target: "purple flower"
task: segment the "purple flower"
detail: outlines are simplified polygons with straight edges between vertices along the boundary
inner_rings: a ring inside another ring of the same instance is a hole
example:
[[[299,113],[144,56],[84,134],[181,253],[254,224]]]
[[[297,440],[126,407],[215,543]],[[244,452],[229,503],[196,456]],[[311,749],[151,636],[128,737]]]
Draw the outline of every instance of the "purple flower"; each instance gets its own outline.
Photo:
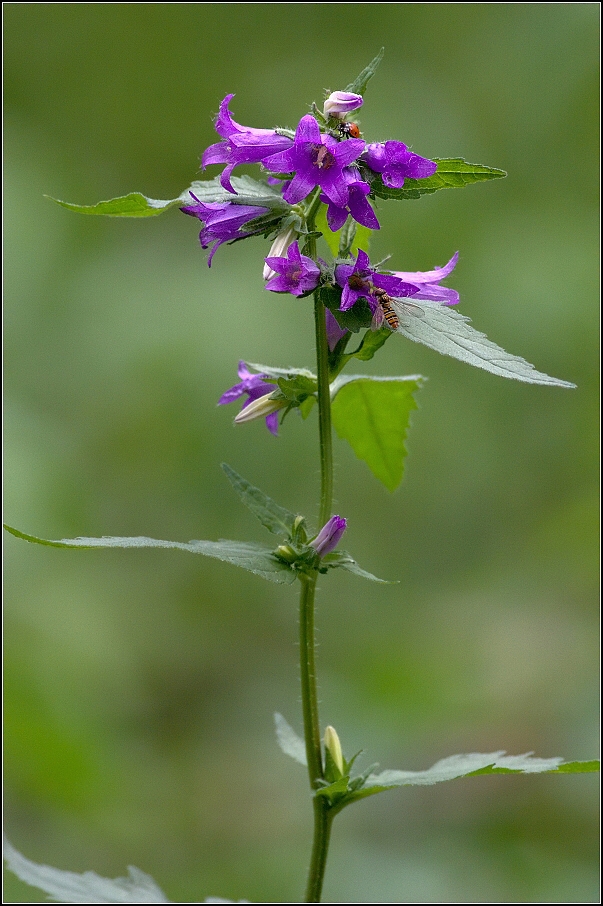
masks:
[[[314,548],[320,557],[325,556],[336,548],[347,526],[346,518],[335,515],[325,524],[314,540],[310,542],[310,546]]]
[[[279,135],[275,130],[261,129],[241,126],[233,120],[228,105],[234,94],[230,94],[225,97],[220,106],[220,110],[215,122],[215,128],[224,141],[209,146],[204,152],[202,158],[203,169],[210,164],[227,164],[220,177],[221,184],[228,192],[236,193],[230,181],[234,166],[245,163],[257,163],[267,156],[291,147],[293,141],[285,136]]]
[[[254,374],[249,371],[244,361],[239,361],[238,374],[241,381],[226,391],[219,399],[218,405],[224,405],[234,401],[247,394],[248,398],[244,403],[241,411],[234,421],[240,422],[266,416],[266,425],[271,433],[276,436],[278,432],[278,419],[277,410],[282,407],[283,401],[264,399],[263,411],[258,412],[253,410],[247,413],[247,417],[241,418],[246,409],[255,401],[268,396],[277,389],[277,385],[266,382],[267,374]]]
[[[328,205],[327,216],[327,221],[330,229],[335,232],[343,226],[349,214],[359,223],[376,231],[380,226],[375,214],[366,196],[370,193],[370,186],[361,180],[359,172],[355,167],[346,167],[343,174],[348,187],[348,197],[345,205],[339,206],[333,202],[325,195],[321,195],[321,200]]]
[[[422,300],[439,302],[448,305],[459,304],[459,294],[456,290],[440,286],[438,282],[448,276],[456,266],[459,254],[457,251],[445,266],[426,272],[393,272],[393,276],[412,283],[418,287],[418,291],[414,296],[414,300]]]
[[[335,270],[335,280],[343,290],[340,310],[344,311],[352,307],[360,297],[365,297],[373,314],[378,306],[379,299],[374,289],[383,289],[389,296],[396,297],[414,296],[418,291],[418,287],[396,276],[378,273],[371,267],[368,255],[359,248],[356,263],[351,265],[338,265]]]
[[[335,117],[340,118],[352,111],[362,106],[363,102],[362,96],[354,93],[343,91],[336,91],[331,93],[324,103],[323,112],[326,117]]]
[[[320,277],[320,267],[310,258],[301,254],[296,240],[289,245],[287,252],[287,257],[269,257],[265,259],[267,265],[279,275],[267,281],[266,289],[277,292],[286,292],[298,296],[310,292],[317,287]]]
[[[263,166],[274,172],[295,173],[294,177],[284,189],[283,198],[290,204],[294,204],[305,198],[315,186],[320,186],[331,201],[341,207],[345,207],[348,200],[348,185],[342,170],[359,157],[365,146],[364,141],[359,139],[349,139],[344,142],[338,142],[331,136],[321,134],[316,120],[309,113],[300,120],[295,135],[294,146],[286,150],[266,157],[262,162]]]
[[[325,313],[326,321],[327,339],[329,348],[332,352],[339,341],[344,335],[348,333],[348,329],[340,327],[336,319],[330,310],[326,309]]]
[[[410,152],[404,143],[390,140],[384,143],[374,143],[368,145],[362,159],[374,171],[381,174],[384,185],[393,188],[401,188],[406,177],[416,179],[429,177],[437,171],[437,163]]]
[[[241,232],[241,228],[250,221],[266,213],[269,209],[264,207],[234,204],[230,202],[218,203],[202,203],[191,191],[190,193],[196,203],[180,208],[182,212],[198,218],[204,225],[199,236],[202,248],[206,249],[211,243],[215,242],[208,259],[208,266],[211,266],[211,262],[217,248],[225,242],[250,236],[254,232]]]

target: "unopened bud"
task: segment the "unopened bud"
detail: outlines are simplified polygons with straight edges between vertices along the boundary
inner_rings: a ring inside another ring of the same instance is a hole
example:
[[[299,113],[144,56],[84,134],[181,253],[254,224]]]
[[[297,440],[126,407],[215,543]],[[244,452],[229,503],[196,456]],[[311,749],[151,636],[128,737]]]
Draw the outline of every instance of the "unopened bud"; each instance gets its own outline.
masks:
[[[291,226],[278,234],[272,244],[268,257],[285,257],[289,246],[297,237],[297,231]],[[276,273],[266,262],[263,271],[263,280],[266,281],[276,276]]]
[[[324,741],[325,748],[329,753],[335,765],[341,774],[342,776],[344,773],[344,765],[341,744],[337,733],[332,726],[327,726],[325,730]]]
[[[325,101],[323,110],[325,117],[331,117],[342,118],[348,113],[361,107],[363,103],[363,99],[361,95],[356,94],[344,91],[336,91],[331,93]]]
[[[251,402],[240,411],[234,420],[236,424],[247,422],[267,416],[288,404],[287,400],[282,398],[280,399],[274,399],[270,393],[268,393]]]
[[[319,533],[310,543],[320,557],[324,557],[336,548],[347,526],[346,518],[335,515],[323,527]]]

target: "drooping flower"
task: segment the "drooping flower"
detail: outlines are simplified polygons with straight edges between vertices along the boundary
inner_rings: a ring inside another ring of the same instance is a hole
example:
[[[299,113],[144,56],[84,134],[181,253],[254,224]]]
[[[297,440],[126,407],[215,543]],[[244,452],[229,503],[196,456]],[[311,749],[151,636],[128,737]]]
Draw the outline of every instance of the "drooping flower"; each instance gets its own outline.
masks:
[[[450,275],[457,263],[459,254],[457,251],[446,265],[426,272],[403,272],[399,271],[393,272],[393,276],[414,284],[418,287],[418,292],[413,296],[413,300],[421,300],[438,302],[448,305],[459,304],[459,292],[453,289],[440,286],[439,281]]]
[[[253,235],[254,231],[243,232],[242,228],[250,221],[267,213],[269,209],[265,207],[235,204],[230,202],[212,203],[203,203],[191,192],[189,193],[196,203],[179,208],[182,212],[198,218],[204,225],[199,237],[202,248],[206,249],[213,242],[215,243],[208,258],[208,266],[211,266],[211,262],[217,248],[223,243]]]
[[[331,517],[318,534],[315,539],[310,542],[310,546],[314,548],[320,557],[324,557],[336,548],[347,526],[346,518],[336,515]]]
[[[359,223],[371,229],[376,230],[381,228],[367,197],[370,192],[370,186],[361,180],[359,171],[354,167],[346,167],[343,175],[348,187],[348,196],[346,204],[342,206],[337,205],[325,195],[320,195],[323,203],[328,204],[327,221],[330,229],[335,232],[343,226],[349,214]]]
[[[234,94],[229,94],[223,99],[215,124],[216,130],[223,140],[208,147],[204,152],[202,158],[202,169],[211,164],[227,164],[220,177],[221,185],[228,191],[234,193],[230,178],[235,166],[246,163],[258,163],[265,157],[290,148],[293,143],[291,138],[279,134],[274,130],[241,126],[233,120],[228,105]]]
[[[331,93],[324,103],[323,110],[325,117],[335,117],[340,118],[362,106],[363,102],[362,96],[354,93],[343,91],[336,91]]]
[[[375,289],[383,290],[392,297],[401,297],[414,296],[418,291],[418,287],[396,276],[379,273],[371,268],[368,256],[363,250],[359,248],[355,264],[346,265],[338,265],[335,270],[335,278],[337,283],[343,289],[340,310],[344,311],[352,307],[360,297],[365,297],[372,312],[375,312],[379,302]]]
[[[233,402],[247,394],[248,398],[244,401],[242,411],[235,417],[235,422],[239,423],[266,416],[266,426],[275,437],[278,433],[278,417],[277,412],[287,401],[273,400],[269,399],[270,394],[277,389],[277,385],[266,381],[267,375],[262,373],[256,374],[249,371],[245,362],[240,360],[238,368],[238,375],[241,381],[223,393],[218,401],[218,405],[223,405]]]
[[[266,289],[277,292],[286,292],[298,296],[313,291],[318,284],[320,277],[320,267],[310,258],[301,254],[296,240],[288,246],[286,257],[269,257],[265,259],[267,265],[278,275],[269,280],[266,285]]]
[[[415,179],[429,177],[436,172],[438,166],[435,162],[410,152],[404,143],[391,140],[384,143],[373,143],[368,145],[362,159],[373,171],[380,173],[384,184],[391,188],[401,188],[406,177]]]
[[[329,199],[337,205],[343,208],[347,203],[349,188],[342,170],[359,157],[366,145],[362,139],[349,139],[343,142],[338,142],[332,136],[321,134],[316,119],[309,114],[301,118],[296,131],[293,147],[267,157],[262,162],[263,166],[274,172],[294,173],[294,177],[284,189],[283,198],[290,204],[295,204],[305,198],[315,186],[320,186]]]

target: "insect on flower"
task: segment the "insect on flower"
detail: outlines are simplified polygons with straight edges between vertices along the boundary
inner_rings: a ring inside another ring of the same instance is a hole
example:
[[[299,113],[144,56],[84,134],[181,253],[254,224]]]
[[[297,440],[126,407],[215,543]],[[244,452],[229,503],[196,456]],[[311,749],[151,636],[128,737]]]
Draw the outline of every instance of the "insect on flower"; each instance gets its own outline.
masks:
[[[350,138],[359,139],[361,135],[360,129],[357,123],[341,123],[339,126],[339,131],[341,135]]]
[[[416,304],[398,299],[394,299],[388,295],[386,291],[378,287],[374,287],[373,294],[377,297],[378,303],[374,313],[371,325],[372,330],[378,329],[385,321],[390,329],[394,331],[398,329],[400,325],[400,317],[407,315],[415,317],[424,317],[424,311]]]

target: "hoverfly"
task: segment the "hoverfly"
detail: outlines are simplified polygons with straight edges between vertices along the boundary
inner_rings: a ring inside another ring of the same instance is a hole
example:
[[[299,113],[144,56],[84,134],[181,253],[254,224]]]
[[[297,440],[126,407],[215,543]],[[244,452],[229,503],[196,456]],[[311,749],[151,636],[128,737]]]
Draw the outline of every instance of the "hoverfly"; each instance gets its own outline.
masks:
[[[386,291],[378,287],[373,287],[373,295],[377,297],[378,303],[374,313],[371,325],[372,330],[378,329],[385,321],[390,329],[394,331],[398,329],[400,325],[400,316],[408,315],[415,317],[424,317],[424,311],[416,304],[398,299],[393,299],[388,295]]]

